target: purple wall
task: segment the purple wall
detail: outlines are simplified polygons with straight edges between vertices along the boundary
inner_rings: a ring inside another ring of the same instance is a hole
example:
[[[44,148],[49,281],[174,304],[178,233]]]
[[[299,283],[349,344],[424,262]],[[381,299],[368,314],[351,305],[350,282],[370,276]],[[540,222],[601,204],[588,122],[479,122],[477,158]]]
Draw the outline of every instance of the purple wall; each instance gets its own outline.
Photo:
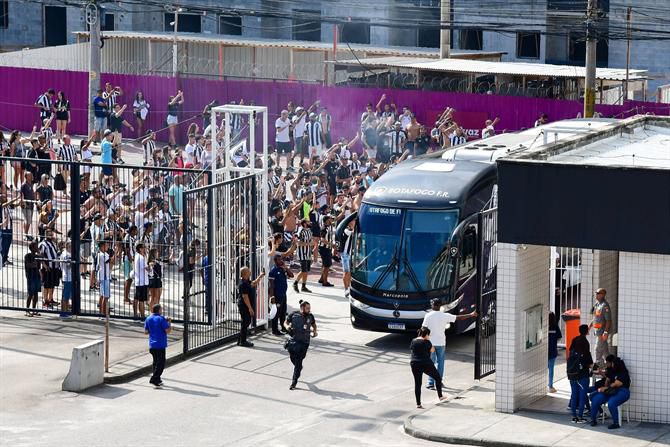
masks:
[[[531,126],[540,113],[547,113],[551,121],[574,117],[583,109],[580,102],[506,96],[368,88],[326,87],[314,84],[265,81],[225,81],[185,78],[178,81],[186,95],[180,118],[182,124],[178,135],[183,136],[190,121],[200,124],[202,119],[193,117],[201,112],[205,104],[216,98],[222,103],[243,98],[248,103],[252,100],[269,108],[269,128],[289,100],[307,106],[319,99],[332,115],[334,137],[353,137],[358,129],[360,116],[368,102],[376,103],[382,93],[386,93],[389,102],[394,102],[398,107],[409,106],[416,114],[419,122],[429,125],[435,112],[449,106],[459,111],[487,113],[490,118],[500,115],[501,121],[497,129],[512,131]],[[64,91],[72,104],[72,123],[69,129],[72,133],[83,135],[86,131],[87,83],[88,73],[0,67],[0,129],[17,129],[28,131],[38,123],[38,113],[33,104],[38,96],[50,87]],[[121,86],[126,91],[122,101],[131,105],[135,92],[141,89],[152,106],[147,126],[153,129],[164,128],[168,97],[177,91],[177,83],[174,78],[110,74],[102,76],[102,81]],[[627,117],[639,113],[653,112],[657,114],[670,115],[670,105],[631,101],[622,106],[596,106],[597,110],[607,116]],[[134,125],[132,113],[128,111],[125,118]],[[158,138],[165,141],[168,135],[164,131]],[[135,136],[126,131],[126,137]]]

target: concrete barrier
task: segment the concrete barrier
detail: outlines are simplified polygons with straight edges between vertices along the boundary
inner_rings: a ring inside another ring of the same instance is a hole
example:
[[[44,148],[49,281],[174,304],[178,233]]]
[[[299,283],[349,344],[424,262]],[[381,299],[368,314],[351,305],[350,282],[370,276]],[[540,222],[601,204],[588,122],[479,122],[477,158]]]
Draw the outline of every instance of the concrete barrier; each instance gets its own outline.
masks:
[[[97,340],[73,348],[69,372],[68,373],[62,384],[62,390],[66,391],[79,392],[103,383],[104,379],[104,340]]]

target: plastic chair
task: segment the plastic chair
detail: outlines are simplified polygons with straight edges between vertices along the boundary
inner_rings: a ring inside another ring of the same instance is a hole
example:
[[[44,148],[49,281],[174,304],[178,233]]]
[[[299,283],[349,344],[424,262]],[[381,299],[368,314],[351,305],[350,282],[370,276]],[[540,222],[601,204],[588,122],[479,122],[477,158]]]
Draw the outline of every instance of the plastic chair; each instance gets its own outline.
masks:
[[[624,412],[625,414],[626,422],[630,423],[630,413],[628,409],[628,405],[629,401],[627,401],[618,407],[619,413],[619,421],[617,421],[620,426],[624,425],[623,424]],[[608,407],[606,402],[601,407],[601,414],[600,412],[601,423],[604,424],[606,416],[612,418]]]

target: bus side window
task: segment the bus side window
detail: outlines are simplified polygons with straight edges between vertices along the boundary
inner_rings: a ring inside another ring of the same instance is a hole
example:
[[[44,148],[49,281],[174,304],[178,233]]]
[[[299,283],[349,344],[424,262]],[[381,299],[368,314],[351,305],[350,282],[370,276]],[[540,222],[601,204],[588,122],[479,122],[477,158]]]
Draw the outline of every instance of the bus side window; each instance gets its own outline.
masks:
[[[474,272],[476,265],[476,256],[477,236],[476,231],[472,227],[464,232],[461,250],[459,273],[459,278],[463,279],[469,277]]]

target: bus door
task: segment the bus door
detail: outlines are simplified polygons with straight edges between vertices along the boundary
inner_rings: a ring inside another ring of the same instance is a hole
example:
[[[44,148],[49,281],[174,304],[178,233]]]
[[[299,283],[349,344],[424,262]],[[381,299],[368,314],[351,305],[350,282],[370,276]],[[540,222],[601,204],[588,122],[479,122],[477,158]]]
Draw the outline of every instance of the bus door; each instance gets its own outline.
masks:
[[[497,207],[479,213],[478,221],[479,251],[477,271],[478,272],[477,303],[478,316],[476,320],[475,335],[475,379],[480,379],[494,373],[496,368],[496,310],[497,276]]]

